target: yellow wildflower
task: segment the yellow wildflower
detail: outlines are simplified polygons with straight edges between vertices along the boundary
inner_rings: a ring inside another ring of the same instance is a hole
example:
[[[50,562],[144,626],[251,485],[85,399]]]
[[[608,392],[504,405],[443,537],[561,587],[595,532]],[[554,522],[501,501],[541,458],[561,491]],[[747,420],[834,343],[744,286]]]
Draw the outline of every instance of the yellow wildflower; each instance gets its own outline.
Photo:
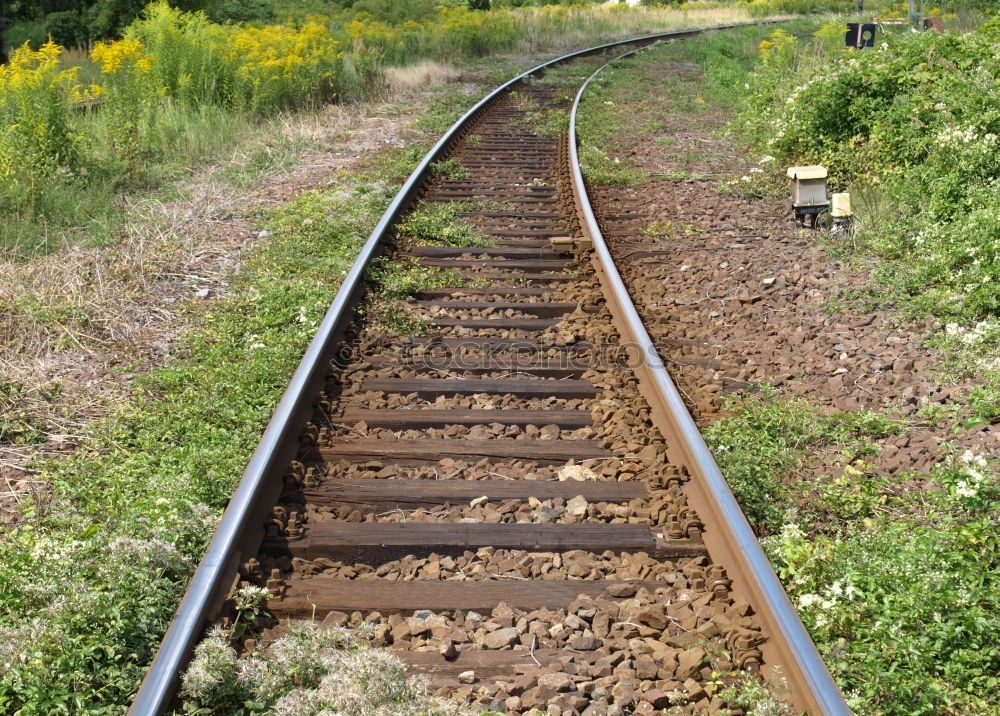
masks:
[[[125,39],[110,43],[97,42],[91,54],[91,59],[100,64],[102,73],[111,75],[117,73],[128,64],[132,64],[147,72],[152,66],[152,57],[144,57],[144,49],[142,44],[139,40],[131,39]]]

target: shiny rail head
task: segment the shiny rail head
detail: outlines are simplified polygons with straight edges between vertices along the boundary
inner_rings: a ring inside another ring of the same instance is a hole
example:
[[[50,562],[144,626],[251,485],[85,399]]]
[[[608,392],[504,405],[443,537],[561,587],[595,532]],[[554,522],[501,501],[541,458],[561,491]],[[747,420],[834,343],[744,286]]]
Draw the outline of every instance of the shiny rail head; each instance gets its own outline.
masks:
[[[494,101],[521,81],[546,69],[571,60],[621,46],[688,37],[710,30],[723,30],[762,23],[742,23],[724,26],[659,33],[607,43],[566,54],[529,69],[494,89],[462,116],[436,143],[405,182],[373,230],[344,280],[284,393],[256,449],[174,616],[129,711],[133,716],[152,716],[166,712],[172,704],[182,671],[200,638],[213,610],[228,586],[226,578],[234,573],[239,556],[239,546],[261,506],[263,494],[283,471],[288,461],[289,446],[294,445],[311,407],[311,402],[327,369],[340,333],[352,316],[352,308],[362,291],[365,270],[390,235],[392,228],[406,211],[429,174],[430,165],[442,155],[478,115]]]

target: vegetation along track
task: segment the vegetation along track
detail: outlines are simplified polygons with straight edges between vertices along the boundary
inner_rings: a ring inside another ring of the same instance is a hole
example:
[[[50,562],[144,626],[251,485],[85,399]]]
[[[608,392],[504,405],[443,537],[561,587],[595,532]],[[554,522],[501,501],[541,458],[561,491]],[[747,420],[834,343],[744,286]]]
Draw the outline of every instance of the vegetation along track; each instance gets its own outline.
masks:
[[[411,672],[428,675],[434,688],[497,711],[640,712],[681,704],[689,713],[729,709],[718,674],[759,673],[799,712],[848,713],[661,365],[636,357],[653,353],[590,212],[574,149],[559,121],[574,107],[566,81],[596,66],[593,50],[562,58],[565,78],[545,77],[546,64],[499,88],[467,114],[425,159],[377,227],[331,308],[252,461],[133,706],[133,713],[158,713],[169,706],[181,667],[208,621],[218,616],[226,596],[239,581],[266,586],[272,625],[261,638],[278,635],[287,620],[307,618],[338,626],[370,622],[377,643],[391,647]],[[393,257],[381,275],[423,270],[439,278],[398,305],[393,298],[370,298],[361,312],[364,273],[383,252]],[[432,233],[455,215],[462,241],[390,241],[392,226],[426,220]],[[409,338],[385,331],[384,314],[427,331]]]

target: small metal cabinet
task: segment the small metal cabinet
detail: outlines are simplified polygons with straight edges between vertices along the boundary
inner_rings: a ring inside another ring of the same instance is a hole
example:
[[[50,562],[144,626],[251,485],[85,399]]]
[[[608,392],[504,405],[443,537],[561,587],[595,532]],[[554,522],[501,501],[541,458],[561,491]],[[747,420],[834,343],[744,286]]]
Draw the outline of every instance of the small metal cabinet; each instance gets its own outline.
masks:
[[[815,206],[819,205],[828,206],[826,181],[827,173],[825,167],[815,165],[811,166],[792,167],[787,170],[788,177],[792,179],[792,200],[794,206]]]
[[[790,167],[787,171],[787,176],[792,180],[791,191],[792,205],[796,219],[800,224],[804,224],[805,218],[810,217],[812,226],[816,226],[816,216],[826,211],[829,206],[826,183],[827,171],[825,167],[815,165],[809,166]]]

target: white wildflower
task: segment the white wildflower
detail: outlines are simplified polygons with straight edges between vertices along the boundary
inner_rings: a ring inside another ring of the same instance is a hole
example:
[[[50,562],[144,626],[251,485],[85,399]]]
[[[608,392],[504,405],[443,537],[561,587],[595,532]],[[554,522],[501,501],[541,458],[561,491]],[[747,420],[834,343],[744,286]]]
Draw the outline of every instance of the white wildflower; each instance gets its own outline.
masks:
[[[966,481],[959,481],[956,485],[956,494],[962,497],[973,497],[977,494],[977,490],[969,485]]]
[[[800,596],[798,601],[800,608],[806,609],[821,603],[822,599],[818,594],[807,593]]]

